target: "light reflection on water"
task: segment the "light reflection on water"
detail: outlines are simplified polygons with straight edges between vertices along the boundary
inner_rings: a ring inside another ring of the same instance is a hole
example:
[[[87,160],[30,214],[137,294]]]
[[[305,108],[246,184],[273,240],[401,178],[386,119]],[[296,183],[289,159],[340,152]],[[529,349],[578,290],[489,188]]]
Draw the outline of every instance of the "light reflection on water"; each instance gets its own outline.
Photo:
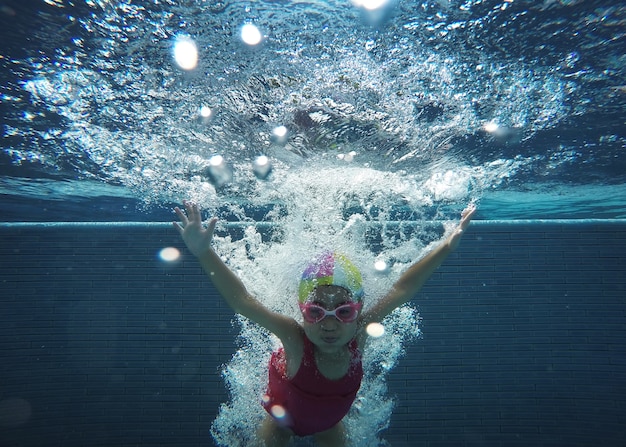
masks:
[[[524,154],[529,148],[514,149],[543,130],[557,126],[571,112],[568,97],[577,92],[576,86],[555,67],[528,63],[516,58],[496,60],[483,48],[464,45],[462,39],[500,19],[501,12],[479,16],[486,4],[441,2],[431,5],[390,3],[393,11],[379,27],[361,20],[359,8],[371,9],[363,3],[352,7],[348,2],[298,2],[292,5],[263,2],[247,5],[230,2],[206,4],[191,1],[177,5],[166,3],[160,7],[90,2],[92,13],[79,18],[71,46],[60,51],[55,62],[32,59],[33,73],[24,80],[23,88],[31,94],[32,104],[22,115],[37,124],[53,115],[63,118],[63,126],[42,130],[40,125],[7,129],[25,142],[10,150],[14,163],[28,164],[36,160],[47,169],[62,171],[69,169],[106,182],[125,185],[149,204],[167,202],[206,187],[206,168],[216,153],[233,165],[237,187],[205,192],[207,202],[252,194],[249,164],[260,155],[269,156],[277,182],[286,171],[307,161],[310,169],[318,169],[318,161],[355,164],[383,171],[402,172],[417,179],[444,177],[449,170],[466,170],[476,193],[506,187],[538,164],[555,173],[584,156],[570,151],[570,158]],[[177,41],[192,42],[198,50],[192,53],[195,69],[180,70],[171,49]],[[263,44],[252,49],[240,41],[241,26],[254,24],[264,38]],[[578,64],[567,51],[565,66],[572,69]],[[69,163],[63,166],[56,155],[61,147]],[[487,158],[479,145],[486,145],[493,155]],[[514,17],[528,16],[531,11],[514,11]],[[483,36],[485,46],[491,37]]]

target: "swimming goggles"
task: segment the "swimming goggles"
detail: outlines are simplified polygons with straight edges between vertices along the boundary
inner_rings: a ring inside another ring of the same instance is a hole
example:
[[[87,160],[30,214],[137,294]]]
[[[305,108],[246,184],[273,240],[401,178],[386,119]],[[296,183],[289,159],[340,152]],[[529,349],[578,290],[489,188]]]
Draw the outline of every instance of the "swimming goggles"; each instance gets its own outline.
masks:
[[[333,316],[342,323],[349,323],[354,321],[358,316],[358,314],[362,307],[362,303],[354,302],[343,304],[331,311],[330,311],[319,305],[308,302],[306,303],[300,303],[300,307],[304,320],[309,323],[317,323],[329,316]]]

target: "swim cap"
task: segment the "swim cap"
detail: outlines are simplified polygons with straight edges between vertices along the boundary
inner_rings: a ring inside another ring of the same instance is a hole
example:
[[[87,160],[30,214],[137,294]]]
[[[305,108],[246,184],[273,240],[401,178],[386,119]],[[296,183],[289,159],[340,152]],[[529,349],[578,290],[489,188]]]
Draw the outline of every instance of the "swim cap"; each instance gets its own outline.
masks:
[[[324,252],[313,260],[305,269],[302,275],[299,287],[299,302],[304,303],[310,294],[317,286],[328,285],[332,285],[342,287],[346,289],[351,293],[353,302],[361,302],[363,295],[362,278],[360,273],[356,266],[345,256],[339,253],[331,252]]]

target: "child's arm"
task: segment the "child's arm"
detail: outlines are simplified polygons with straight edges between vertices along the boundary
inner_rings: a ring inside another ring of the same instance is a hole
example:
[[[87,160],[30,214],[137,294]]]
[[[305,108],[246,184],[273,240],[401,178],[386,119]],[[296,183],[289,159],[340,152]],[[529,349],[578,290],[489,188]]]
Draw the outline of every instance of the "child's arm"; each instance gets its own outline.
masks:
[[[379,322],[387,315],[398,307],[412,299],[421,288],[434,271],[440,266],[447,257],[458,245],[465,229],[467,228],[476,209],[473,205],[469,205],[462,213],[461,221],[458,226],[446,240],[423,258],[412,265],[405,271],[387,294],[377,303],[371,309],[364,313],[361,320],[365,325],[371,322]]]
[[[182,223],[174,222],[174,226],[182,236],[187,247],[198,259],[202,267],[220,294],[231,308],[236,312],[254,321],[279,337],[283,342],[300,330],[300,326],[295,320],[273,312],[266,308],[249,293],[241,281],[226,265],[211,247],[213,235],[217,220],[213,217],[208,223],[207,229],[202,225],[200,208],[194,203],[186,201],[184,203],[186,213],[176,206],[175,211]]]

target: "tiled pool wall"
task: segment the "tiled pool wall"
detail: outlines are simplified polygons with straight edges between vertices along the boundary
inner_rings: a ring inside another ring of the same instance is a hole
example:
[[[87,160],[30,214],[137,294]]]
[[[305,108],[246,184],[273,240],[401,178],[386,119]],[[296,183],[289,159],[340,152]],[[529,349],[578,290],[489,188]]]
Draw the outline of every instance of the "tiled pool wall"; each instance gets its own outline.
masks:
[[[0,447],[170,446],[213,446],[209,429],[221,403],[228,399],[219,368],[233,356],[237,331],[232,325],[232,313],[216,294],[171,227],[163,225],[0,225],[0,354]],[[477,222],[473,223],[458,250],[452,254],[413,301],[423,316],[423,338],[407,347],[405,356],[389,376],[389,391],[398,401],[385,438],[393,446],[626,446],[626,222]],[[183,249],[183,261],[169,266],[158,260],[157,254],[165,245]]]

